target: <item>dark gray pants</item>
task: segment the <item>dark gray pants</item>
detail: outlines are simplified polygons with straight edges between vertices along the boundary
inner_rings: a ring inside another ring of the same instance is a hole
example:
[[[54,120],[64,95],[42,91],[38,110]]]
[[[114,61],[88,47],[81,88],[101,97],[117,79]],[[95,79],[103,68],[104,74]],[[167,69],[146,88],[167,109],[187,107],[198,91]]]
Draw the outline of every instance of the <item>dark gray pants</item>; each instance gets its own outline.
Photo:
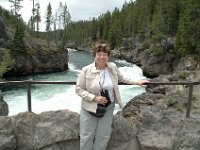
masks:
[[[113,115],[113,112],[115,104],[113,103],[111,103],[108,107],[106,112],[104,116],[102,118],[98,118],[94,116],[93,116],[88,112],[82,108],[81,110],[80,117],[80,150],[105,150],[107,146],[108,142],[110,138],[111,131],[111,127]]]

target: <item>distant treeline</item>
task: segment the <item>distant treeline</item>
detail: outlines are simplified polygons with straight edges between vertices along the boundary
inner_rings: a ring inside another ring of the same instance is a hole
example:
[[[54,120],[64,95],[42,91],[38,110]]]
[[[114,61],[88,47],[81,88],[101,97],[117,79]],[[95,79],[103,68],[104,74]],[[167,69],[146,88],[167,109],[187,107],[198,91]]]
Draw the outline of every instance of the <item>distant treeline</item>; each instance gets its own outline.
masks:
[[[110,43],[112,48],[122,43],[122,38],[134,38],[137,34],[141,33],[145,33],[145,35],[149,36],[150,41],[153,42],[164,36],[167,37],[175,37],[176,41],[174,50],[178,55],[183,56],[190,54],[194,54],[200,57],[200,0],[135,0],[137,1],[126,3],[124,4],[122,10],[116,9],[112,12],[107,12],[103,14],[97,18],[94,18],[90,21],[85,21],[71,22],[67,27],[67,34],[68,40],[76,41],[81,43],[87,39],[95,40],[99,38],[106,40]]]

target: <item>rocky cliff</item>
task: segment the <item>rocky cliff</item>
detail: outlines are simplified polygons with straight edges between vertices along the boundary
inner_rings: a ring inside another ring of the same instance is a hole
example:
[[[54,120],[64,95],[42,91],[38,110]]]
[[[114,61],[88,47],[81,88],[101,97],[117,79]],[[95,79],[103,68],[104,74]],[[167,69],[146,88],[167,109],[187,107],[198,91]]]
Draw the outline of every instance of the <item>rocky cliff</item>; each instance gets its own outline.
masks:
[[[14,76],[12,77],[23,75],[28,75],[38,73],[56,72],[59,71],[68,70],[68,52],[67,50],[63,51],[52,51],[38,50],[36,51],[32,51],[25,54],[20,54],[16,55],[13,59],[13,63],[14,62],[11,69],[6,72],[4,76],[8,77],[9,76]]]
[[[4,77],[11,76],[16,76],[33,74],[38,73],[54,72],[59,71],[68,70],[68,51],[67,49],[63,50],[58,49],[53,42],[50,42],[50,45],[48,46],[47,42],[44,40],[39,39],[32,37],[27,33],[25,33],[25,37],[24,38],[26,50],[22,51],[15,51],[12,47],[13,35],[10,31],[8,34],[8,27],[6,27],[2,19],[0,17],[0,48],[1,52],[0,59],[0,64],[4,64],[5,71],[4,69],[0,74],[1,75],[3,74]],[[10,56],[11,60],[9,63],[5,63],[5,52],[7,55],[8,51]]]
[[[116,49],[111,51],[111,54],[120,58],[122,58],[141,67],[145,76],[152,78],[157,77],[162,74],[172,74],[176,72],[187,70],[191,71],[198,70],[200,69],[200,61],[197,59],[195,59],[195,55],[193,55],[182,57],[178,56],[175,52],[175,37],[172,37],[164,36],[157,41],[153,44],[148,36],[144,33],[139,33],[134,39],[128,38],[124,38],[124,40],[121,47],[117,48]],[[155,54],[156,49],[161,49],[159,54]]]

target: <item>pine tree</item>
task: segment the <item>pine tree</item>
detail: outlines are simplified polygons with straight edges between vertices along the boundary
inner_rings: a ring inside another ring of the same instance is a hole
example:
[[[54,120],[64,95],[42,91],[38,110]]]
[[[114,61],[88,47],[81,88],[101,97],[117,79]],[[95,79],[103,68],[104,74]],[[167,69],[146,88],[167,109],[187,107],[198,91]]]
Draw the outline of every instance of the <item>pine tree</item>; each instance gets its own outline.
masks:
[[[12,7],[12,13],[13,11],[15,16],[19,15],[18,11],[19,13],[19,11],[22,7],[20,4],[23,0],[7,0],[12,3],[11,9]]]
[[[38,36],[39,38],[39,24],[41,21],[40,8],[40,4],[38,3],[40,2],[36,3],[35,7],[36,5],[36,13],[34,19],[34,20],[36,23],[37,38]]]
[[[196,0],[183,0],[182,2],[181,9],[181,13],[180,18],[177,35],[176,42],[176,51],[179,55],[184,56],[188,54],[197,54],[200,58],[200,10],[199,12],[200,5],[200,1]]]
[[[47,40],[48,47],[49,47],[50,37],[51,26],[53,22],[52,9],[50,2],[49,3],[47,7],[46,16],[46,26]]]
[[[14,42],[13,40],[14,45],[12,51],[13,53],[17,53],[24,52],[26,51],[24,39],[24,25],[21,23],[17,23],[16,28],[16,30],[14,36]]]
[[[120,21],[120,14],[119,9],[115,8],[115,9],[112,14],[112,19],[111,24],[112,24],[110,29],[109,36],[109,41],[111,44],[111,49],[112,49],[118,44],[116,43],[121,43],[122,39],[122,23]]]
[[[67,35],[67,28],[66,28],[68,24],[69,24],[71,20],[71,16],[68,9],[67,10],[67,6],[66,3],[63,7],[63,11],[61,13],[61,17],[63,22],[63,26],[64,32],[63,31],[62,43],[61,41],[62,45],[61,45],[64,50],[64,47],[67,41],[68,36]]]
[[[108,40],[110,27],[111,27],[111,14],[108,10],[107,13],[105,13],[102,20],[103,20],[103,37],[102,40],[103,38],[106,42]]]
[[[35,5],[35,0],[32,0],[33,2],[32,15],[32,23],[31,21],[32,25],[30,26],[32,26],[32,30],[34,33],[35,29],[35,10],[36,12]]]
[[[169,1],[163,0],[159,0],[161,1],[157,1],[155,8],[155,9],[152,22],[151,25],[152,30],[154,35],[158,34],[165,35],[173,35],[177,32],[177,28],[179,17],[180,8],[179,7],[179,0],[167,0]]]
[[[98,34],[97,36],[98,30],[98,22],[96,18],[94,16],[91,22],[91,39],[95,41],[96,41]]]

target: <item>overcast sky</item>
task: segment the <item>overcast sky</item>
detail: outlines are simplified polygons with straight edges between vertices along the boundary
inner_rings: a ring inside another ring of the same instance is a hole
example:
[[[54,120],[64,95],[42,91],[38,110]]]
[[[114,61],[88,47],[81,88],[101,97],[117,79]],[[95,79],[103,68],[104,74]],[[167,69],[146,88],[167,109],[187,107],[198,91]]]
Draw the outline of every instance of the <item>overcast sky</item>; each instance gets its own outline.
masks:
[[[116,7],[120,9],[121,9],[123,5],[126,2],[124,1],[129,2],[130,0],[35,0],[35,4],[38,1],[39,1],[41,9],[40,10],[42,18],[44,18],[48,3],[50,2],[52,7],[52,11],[53,9],[54,13],[57,8],[58,10],[59,2],[62,2],[64,6],[65,2],[71,15],[72,19],[72,21],[85,20],[87,20],[93,17],[97,17],[102,14],[107,12],[108,11],[112,12],[115,8]],[[20,13],[21,13],[24,20],[25,21],[27,22],[30,18],[32,11],[32,0],[23,0],[23,2],[21,3],[23,7]],[[7,9],[11,9],[10,8],[11,3],[8,2],[8,0],[0,0],[0,5]],[[42,21],[41,24],[44,24],[44,21]]]

